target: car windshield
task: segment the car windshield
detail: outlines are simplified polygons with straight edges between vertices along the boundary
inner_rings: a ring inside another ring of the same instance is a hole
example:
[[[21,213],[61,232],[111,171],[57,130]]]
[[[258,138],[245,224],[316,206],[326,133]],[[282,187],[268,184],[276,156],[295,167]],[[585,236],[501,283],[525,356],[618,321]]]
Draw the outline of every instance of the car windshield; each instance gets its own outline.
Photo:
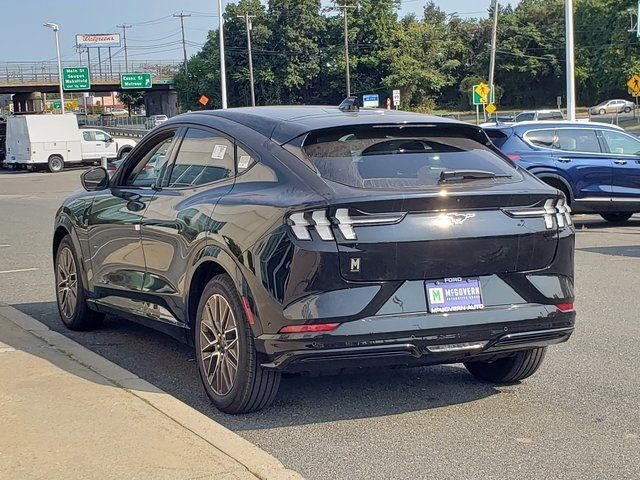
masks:
[[[514,168],[486,146],[467,136],[463,131],[449,127],[400,127],[350,126],[309,133],[304,143],[303,151],[322,177],[335,182],[358,188],[389,189],[411,187],[434,187],[438,185],[443,171],[470,170],[483,170],[499,176],[514,175]],[[484,179],[478,181],[505,181],[504,178]]]

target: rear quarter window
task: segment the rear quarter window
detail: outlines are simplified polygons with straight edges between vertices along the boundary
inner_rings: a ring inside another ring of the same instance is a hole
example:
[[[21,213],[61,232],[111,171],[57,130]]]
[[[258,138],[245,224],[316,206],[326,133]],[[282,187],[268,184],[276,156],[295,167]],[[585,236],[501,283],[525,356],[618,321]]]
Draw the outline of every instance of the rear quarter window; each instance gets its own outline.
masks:
[[[486,130],[487,135],[491,140],[494,145],[498,148],[500,148],[504,145],[507,140],[509,136],[505,133],[501,131],[497,130]]]
[[[312,132],[306,137],[301,152],[323,178],[357,188],[382,189],[435,187],[439,185],[440,176],[443,171],[470,169],[490,171],[498,175],[515,175],[516,170],[511,164],[497,155],[488,147],[471,137],[462,129],[454,127],[440,127],[350,126]],[[504,179],[491,179],[488,181],[507,181]]]

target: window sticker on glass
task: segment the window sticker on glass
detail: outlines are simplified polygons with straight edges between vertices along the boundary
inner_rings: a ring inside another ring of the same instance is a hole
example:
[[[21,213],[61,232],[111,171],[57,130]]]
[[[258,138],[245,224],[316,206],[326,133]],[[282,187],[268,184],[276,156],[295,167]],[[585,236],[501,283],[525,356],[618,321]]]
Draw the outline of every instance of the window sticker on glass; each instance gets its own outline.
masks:
[[[228,146],[224,145],[216,144],[213,149],[211,157],[212,159],[216,159],[220,160],[224,159],[225,154]]]
[[[250,163],[251,159],[252,158],[248,155],[242,155],[239,157],[238,166],[238,170],[242,170],[247,169]]]

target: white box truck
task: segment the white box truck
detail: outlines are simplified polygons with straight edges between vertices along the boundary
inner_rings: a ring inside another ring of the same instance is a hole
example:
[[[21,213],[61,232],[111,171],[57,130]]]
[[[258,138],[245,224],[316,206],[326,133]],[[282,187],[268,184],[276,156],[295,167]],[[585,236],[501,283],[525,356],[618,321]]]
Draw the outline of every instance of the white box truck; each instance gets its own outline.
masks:
[[[79,129],[76,118],[74,114],[57,115],[15,115],[7,118],[6,155],[4,163],[19,168],[37,169],[44,166],[51,172],[60,172],[66,164],[89,162],[94,163],[105,157],[109,159],[118,158],[132,149],[136,141],[125,139],[116,141],[106,132],[96,129]]]

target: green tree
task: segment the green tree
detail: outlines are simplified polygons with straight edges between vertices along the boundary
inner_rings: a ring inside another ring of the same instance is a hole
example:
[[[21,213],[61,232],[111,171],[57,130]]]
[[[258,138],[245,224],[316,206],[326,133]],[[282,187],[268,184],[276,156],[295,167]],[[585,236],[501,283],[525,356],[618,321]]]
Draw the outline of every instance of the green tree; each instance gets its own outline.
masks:
[[[126,107],[129,113],[129,116],[131,116],[131,110],[136,107],[142,106],[144,103],[144,91],[130,91],[128,92],[119,92],[117,95],[119,99]]]

